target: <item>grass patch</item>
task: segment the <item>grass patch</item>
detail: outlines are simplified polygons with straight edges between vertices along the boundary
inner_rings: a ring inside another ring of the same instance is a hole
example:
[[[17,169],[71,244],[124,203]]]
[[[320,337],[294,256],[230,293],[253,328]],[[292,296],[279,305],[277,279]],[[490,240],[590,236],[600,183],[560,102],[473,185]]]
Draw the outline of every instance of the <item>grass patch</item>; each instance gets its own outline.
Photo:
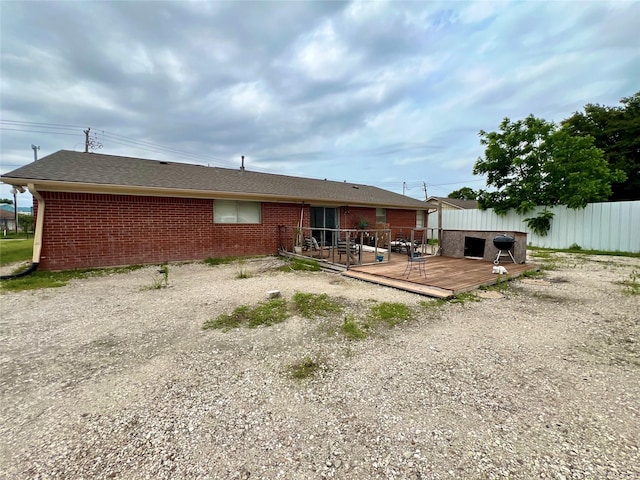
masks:
[[[303,316],[307,318],[313,318],[318,316],[325,317],[331,314],[341,312],[343,309],[342,305],[337,301],[333,299],[326,294],[316,294],[297,292],[293,295],[292,300],[298,312]]]
[[[523,272],[522,277],[525,278],[538,278],[543,277],[546,275],[540,270],[530,270]]]
[[[352,316],[347,316],[344,320],[341,326],[341,330],[343,334],[347,339],[352,340],[359,340],[363,339],[367,337],[367,333],[355,320]]]
[[[221,329],[225,331],[245,325],[251,328],[255,328],[261,325],[269,326],[274,324],[283,322],[289,315],[287,309],[286,300],[280,298],[276,298],[260,304],[252,308],[245,305],[237,307],[231,314],[222,314],[215,318],[205,321],[203,325],[203,329]]]
[[[471,292],[465,292],[457,295],[449,299],[449,302],[453,304],[458,304],[463,305],[469,302],[479,302],[480,300],[475,293]]]
[[[233,263],[239,260],[244,259],[244,257],[234,256],[230,256],[226,257],[218,257],[216,258],[210,257],[207,258],[202,262],[210,266],[224,265]]]
[[[326,369],[326,364],[321,358],[315,357],[307,356],[302,359],[290,365],[288,370],[291,377],[296,380],[302,380],[309,379],[314,377]]]
[[[22,239],[8,240],[6,239],[0,240],[0,265],[6,265],[19,262],[28,261],[32,260],[33,248],[33,238],[29,239]]]
[[[287,260],[287,263],[279,268],[282,271],[288,272],[293,271],[319,271],[321,270],[319,262],[313,260],[294,258]]]
[[[370,308],[367,318],[367,326],[374,326],[380,323],[384,323],[390,328],[400,323],[413,318],[413,312],[411,308],[404,304],[396,302],[382,302]]]
[[[112,274],[127,273],[142,268],[142,265],[131,265],[133,266],[102,269],[81,269],[55,272],[43,271],[37,271],[24,277],[13,279],[0,281],[0,285],[3,290],[10,291],[17,291],[32,290],[44,288],[55,288],[65,286],[70,281],[76,279],[81,279]]]
[[[251,329],[262,325],[269,326],[274,324],[283,322],[289,316],[287,309],[286,300],[281,298],[275,298],[259,305],[252,309],[248,321],[248,325]]]
[[[572,253],[584,255],[620,256],[625,257],[640,258],[640,253],[631,252],[613,251],[593,250],[585,249],[574,243],[570,248],[564,249],[555,249],[539,247],[534,247],[532,246],[528,247],[532,255],[539,258],[550,258],[552,253],[557,252]]]

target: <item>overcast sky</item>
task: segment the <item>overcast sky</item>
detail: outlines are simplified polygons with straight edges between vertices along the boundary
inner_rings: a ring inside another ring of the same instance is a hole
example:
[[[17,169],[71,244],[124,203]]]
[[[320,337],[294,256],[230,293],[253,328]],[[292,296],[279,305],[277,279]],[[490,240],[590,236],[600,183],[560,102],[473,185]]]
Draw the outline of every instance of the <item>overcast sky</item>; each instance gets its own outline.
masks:
[[[460,187],[484,188],[484,178],[472,176],[473,163],[484,153],[479,143],[478,130],[496,130],[502,118],[519,119],[531,114],[558,122],[590,103],[613,105],[640,90],[640,1],[410,2],[169,2],[0,1],[1,33],[1,174],[33,161],[32,144],[40,146],[39,158],[61,149],[84,150],[84,129],[90,127],[103,153],[238,168],[242,154],[249,170],[363,183],[402,193],[424,199],[423,183],[429,195],[443,196]],[[0,197],[10,197],[9,186],[2,184]],[[31,197],[24,193],[17,202],[31,202]]]

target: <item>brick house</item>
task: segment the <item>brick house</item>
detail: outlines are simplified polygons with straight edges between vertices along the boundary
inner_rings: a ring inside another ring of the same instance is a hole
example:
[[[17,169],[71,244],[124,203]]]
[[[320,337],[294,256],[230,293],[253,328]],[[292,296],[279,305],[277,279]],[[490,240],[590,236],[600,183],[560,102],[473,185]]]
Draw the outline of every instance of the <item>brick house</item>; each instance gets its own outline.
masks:
[[[428,207],[424,202],[375,187],[366,185],[252,172],[242,168],[234,169],[62,150],[0,176],[4,183],[27,188],[33,194],[36,225],[34,245],[34,261],[43,270],[54,270],[196,260],[222,256],[276,254],[279,250],[279,226],[295,226],[303,218],[303,226],[309,228],[352,228],[361,221],[411,228],[424,226]]]

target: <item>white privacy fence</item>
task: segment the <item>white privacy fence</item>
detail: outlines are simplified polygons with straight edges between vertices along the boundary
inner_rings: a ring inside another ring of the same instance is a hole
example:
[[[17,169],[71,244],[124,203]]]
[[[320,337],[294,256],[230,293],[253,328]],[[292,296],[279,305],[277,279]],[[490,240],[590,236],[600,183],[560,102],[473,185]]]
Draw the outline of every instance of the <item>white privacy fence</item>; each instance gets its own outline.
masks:
[[[502,231],[519,231],[528,233],[527,242],[532,246],[552,248],[567,248],[575,244],[585,249],[590,249],[607,251],[640,252],[640,201],[587,204],[585,209],[575,210],[562,206],[548,208],[554,213],[550,230],[546,236],[540,236],[532,232],[523,220],[537,215],[544,208],[540,207],[524,216],[511,212],[502,217],[497,215],[491,210],[446,210],[442,212],[443,228],[447,230],[479,230]],[[438,227],[437,214],[430,214],[428,227]]]

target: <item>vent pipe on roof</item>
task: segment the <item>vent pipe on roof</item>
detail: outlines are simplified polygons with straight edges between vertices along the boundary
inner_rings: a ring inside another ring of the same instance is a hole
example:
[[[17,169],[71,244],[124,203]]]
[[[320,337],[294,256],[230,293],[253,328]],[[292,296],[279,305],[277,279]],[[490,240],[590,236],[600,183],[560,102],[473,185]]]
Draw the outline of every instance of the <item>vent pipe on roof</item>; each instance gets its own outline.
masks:
[[[244,160],[244,156],[245,155],[241,156],[241,166],[240,170],[242,171],[245,171]]]

